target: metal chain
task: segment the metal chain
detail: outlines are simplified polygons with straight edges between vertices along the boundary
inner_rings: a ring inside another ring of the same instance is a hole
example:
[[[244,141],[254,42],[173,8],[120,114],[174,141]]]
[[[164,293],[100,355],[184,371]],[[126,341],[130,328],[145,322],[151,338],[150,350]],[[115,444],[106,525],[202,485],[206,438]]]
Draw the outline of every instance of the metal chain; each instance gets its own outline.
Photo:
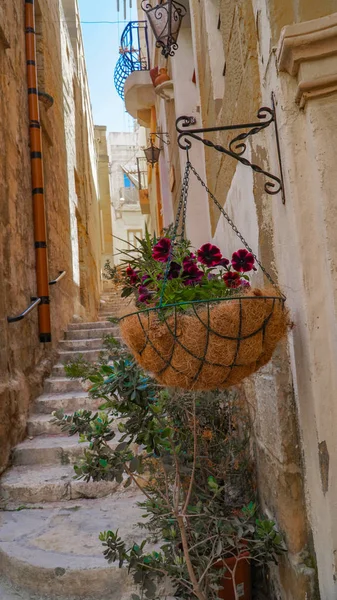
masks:
[[[182,231],[181,236],[184,237],[185,230],[186,214],[187,201],[188,197],[189,177],[190,170],[192,166],[188,159],[186,163],[184,175],[182,185],[181,193],[176,216],[173,232],[171,239],[171,245],[168,258],[164,275],[164,279],[159,302],[159,307],[161,307],[163,302],[164,293],[168,279],[168,277],[173,256],[173,249],[174,243],[178,233],[180,218],[182,212]]]
[[[190,168],[199,182],[205,189],[208,194],[227,221],[231,227],[234,232],[244,245],[247,250],[252,254],[256,262],[259,266],[262,271],[271,284],[281,293],[278,286],[271,276],[266,270],[261,263],[253,251],[232,220],[227,213],[201,178],[193,166],[190,163]]]

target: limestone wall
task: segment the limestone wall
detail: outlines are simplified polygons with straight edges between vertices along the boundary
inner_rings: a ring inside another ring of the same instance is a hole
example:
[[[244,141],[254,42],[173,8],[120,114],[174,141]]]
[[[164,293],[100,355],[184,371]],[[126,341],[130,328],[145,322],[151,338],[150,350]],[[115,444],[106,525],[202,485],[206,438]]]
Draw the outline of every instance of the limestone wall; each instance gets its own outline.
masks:
[[[285,185],[286,205],[281,204],[281,196],[266,196],[263,187],[265,180],[231,158],[207,149],[205,155],[208,183],[266,267],[278,280],[286,295],[294,325],[286,343],[280,346],[271,363],[244,385],[254,421],[260,496],[262,507],[275,518],[286,536],[289,554],[272,573],[272,593],[275,598],[316,598],[317,591],[314,569],[316,565],[321,598],[331,600],[336,597],[336,535],[335,518],[336,492],[335,377],[337,335],[336,320],[336,271],[335,267],[336,171],[333,153],[337,108],[337,64],[335,3],[327,1],[320,2],[238,1],[227,0],[202,4],[193,0],[193,22],[203,125],[212,126],[256,121],[258,107],[271,105],[271,92],[275,94]],[[248,143],[247,159],[278,174],[275,133],[270,128]],[[212,207],[210,211],[214,239],[224,252],[230,253],[241,244]],[[233,133],[206,135],[212,140],[227,147]],[[218,32],[222,37],[223,55],[219,49]],[[211,18],[212,9],[217,10],[218,20]],[[212,63],[212,51],[220,59]],[[219,98],[223,76],[223,99]]]
[[[37,10],[39,84],[41,89],[54,97],[54,105],[48,109],[41,105],[49,267],[50,280],[56,277],[60,270],[66,270],[67,275],[59,284],[50,288],[52,331],[52,343],[44,345],[38,342],[37,310],[18,323],[8,324],[6,317],[20,313],[30,302],[30,297],[36,294],[35,260],[32,210],[26,73],[24,7],[22,0],[3,0],[0,9],[0,136],[1,140],[0,171],[0,399],[0,471],[7,463],[11,447],[24,437],[28,410],[34,398],[41,392],[43,375],[47,374],[51,367],[57,343],[68,323],[83,305],[82,314],[92,317],[97,313],[98,273],[97,267],[98,253],[96,248],[90,248],[84,259],[83,269],[92,273],[86,280],[90,296],[88,302],[81,302],[80,288],[73,271],[77,256],[73,256],[76,245],[71,235],[70,206],[75,191],[69,176],[66,135],[70,132],[66,129],[64,103],[68,101],[73,120],[75,111],[71,108],[73,85],[65,93],[59,5],[52,0],[40,0]],[[90,157],[86,157],[81,176],[87,180],[81,211],[86,212],[90,227],[95,228],[94,214],[97,210],[95,187],[89,167]],[[82,111],[75,114],[80,123],[79,128],[91,127]],[[85,145],[77,151],[83,156]]]

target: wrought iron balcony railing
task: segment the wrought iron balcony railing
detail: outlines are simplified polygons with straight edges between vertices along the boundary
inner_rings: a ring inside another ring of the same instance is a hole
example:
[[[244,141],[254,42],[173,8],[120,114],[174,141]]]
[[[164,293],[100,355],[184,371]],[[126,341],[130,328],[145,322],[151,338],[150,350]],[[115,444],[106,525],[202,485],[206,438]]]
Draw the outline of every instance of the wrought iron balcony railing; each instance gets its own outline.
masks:
[[[124,100],[124,85],[125,81],[130,74],[135,71],[150,70],[150,60],[148,40],[147,21],[130,21],[127,25],[122,33],[119,52],[120,56],[117,62],[114,73],[114,81],[115,87],[120,97]]]

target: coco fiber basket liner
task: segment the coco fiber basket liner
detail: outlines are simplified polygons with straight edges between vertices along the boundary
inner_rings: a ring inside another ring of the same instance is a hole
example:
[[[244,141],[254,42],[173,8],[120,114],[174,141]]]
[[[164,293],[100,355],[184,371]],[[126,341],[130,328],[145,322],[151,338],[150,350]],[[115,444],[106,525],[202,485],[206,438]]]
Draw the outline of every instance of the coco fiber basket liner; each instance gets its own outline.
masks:
[[[186,389],[195,389],[206,390],[218,388],[225,388],[235,385],[267,363],[271,358],[278,341],[285,335],[289,322],[284,297],[276,296],[273,287],[262,290],[254,289],[240,296],[207,301],[188,303],[186,310],[182,310],[182,304],[150,308],[122,317],[120,323],[122,337],[140,365],[152,374],[161,384]]]

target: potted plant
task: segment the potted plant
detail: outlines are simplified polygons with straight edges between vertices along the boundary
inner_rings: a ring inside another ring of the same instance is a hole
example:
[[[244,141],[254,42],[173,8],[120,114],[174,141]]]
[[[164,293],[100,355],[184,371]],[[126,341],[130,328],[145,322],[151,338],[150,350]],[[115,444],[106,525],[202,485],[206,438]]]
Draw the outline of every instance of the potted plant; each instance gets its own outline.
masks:
[[[139,240],[139,248],[125,252],[127,259],[124,272],[125,282],[122,296],[134,295],[138,311],[121,317],[120,324],[122,337],[141,366],[151,372],[161,384],[188,389],[205,389],[225,388],[236,384],[269,361],[278,342],[287,333],[288,317],[283,297],[271,286],[262,290],[251,286],[250,277],[256,268],[254,255],[244,247],[235,251],[230,259],[223,256],[218,247],[210,243],[206,243],[196,250],[192,249],[190,243],[182,237],[172,237],[169,230],[161,239],[151,238],[147,233],[144,240]]]
[[[70,375],[87,377],[92,382],[91,395],[102,398],[101,412],[81,411],[71,416],[55,413],[55,421],[70,434],[81,433],[81,441],[90,443],[82,459],[75,467],[76,477],[87,480],[115,480],[124,486],[137,485],[144,496],[143,508],[145,518],[140,526],[145,532],[143,543],[127,545],[116,531],[101,532],[100,538],[104,545],[106,558],[109,562],[118,561],[120,566],[127,565],[141,591],[142,597],[157,599],[163,582],[168,579],[176,597],[180,599],[215,600],[222,597],[248,600],[250,591],[250,566],[275,561],[286,549],[273,521],[258,517],[254,489],[254,471],[250,456],[250,422],[245,406],[236,392],[184,392],[161,390],[124,351],[122,355],[110,365],[103,362],[94,367],[90,364],[87,371],[82,361],[66,367]],[[116,420],[122,437],[118,445],[111,447],[110,443],[116,433]],[[146,550],[154,540],[157,547]]]

